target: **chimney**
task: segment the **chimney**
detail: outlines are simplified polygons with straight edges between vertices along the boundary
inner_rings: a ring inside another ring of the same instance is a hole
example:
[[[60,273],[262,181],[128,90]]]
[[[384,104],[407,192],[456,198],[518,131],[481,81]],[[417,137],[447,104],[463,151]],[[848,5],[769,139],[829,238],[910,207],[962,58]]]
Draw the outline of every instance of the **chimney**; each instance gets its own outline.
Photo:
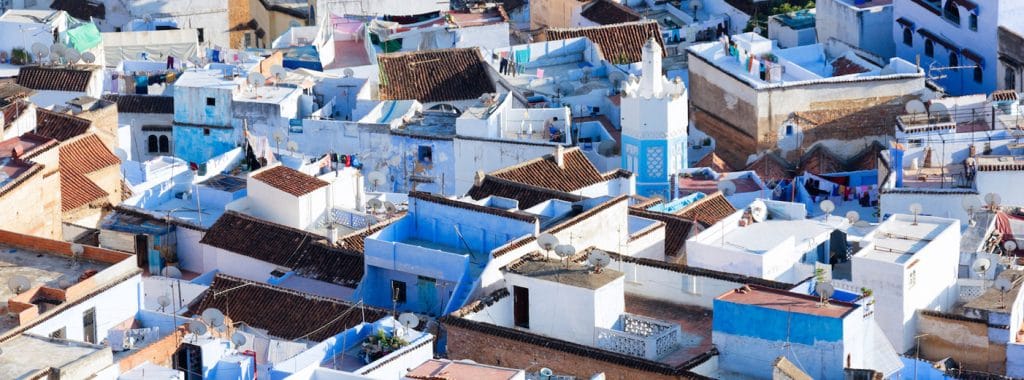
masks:
[[[485,174],[483,171],[479,170],[475,172],[474,181],[474,186],[481,186],[485,178]]]
[[[558,166],[558,167],[563,169],[565,168],[564,157],[564,147],[560,144],[556,146],[556,151],[555,149],[554,157],[555,161]]]
[[[336,246],[339,240],[338,231],[337,227],[332,224],[328,228],[328,237],[329,241],[332,246]]]
[[[11,150],[11,158],[16,161],[20,160],[24,153],[24,148],[19,144],[14,146]]]

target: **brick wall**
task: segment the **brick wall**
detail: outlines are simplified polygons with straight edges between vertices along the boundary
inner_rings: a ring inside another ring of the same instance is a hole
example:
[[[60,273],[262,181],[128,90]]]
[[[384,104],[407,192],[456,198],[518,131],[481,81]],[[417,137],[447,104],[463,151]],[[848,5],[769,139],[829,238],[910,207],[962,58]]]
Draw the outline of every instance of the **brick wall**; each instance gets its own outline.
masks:
[[[37,237],[5,230],[0,230],[0,244],[8,245],[24,249],[40,251],[56,255],[71,256],[71,243],[56,240]],[[131,258],[133,255],[111,250],[96,247],[86,246],[83,255],[84,259],[113,264]]]
[[[250,11],[250,4],[249,0],[228,0],[228,19],[229,32],[229,41],[231,49],[238,49],[242,48],[244,33],[251,31],[244,27],[252,18]]]
[[[694,109],[691,113],[695,126],[715,140],[716,146],[715,153],[733,168],[741,169],[746,167],[748,156],[757,152],[757,143],[754,137],[743,132],[731,126],[722,120],[699,109]]]
[[[159,366],[170,366],[173,355],[175,353],[183,339],[185,334],[184,328],[177,328],[174,333],[168,335],[163,338],[140,349],[121,359],[118,364],[122,373],[126,372],[148,361]]]
[[[548,348],[544,346],[532,344],[488,334],[451,325],[446,323],[448,357],[454,360],[469,359],[479,363],[514,368],[529,368],[534,372],[543,367],[550,368],[558,375],[571,375],[581,378],[589,378],[594,374],[603,372],[607,380],[648,379],[677,379],[686,377],[649,372],[587,357]]]

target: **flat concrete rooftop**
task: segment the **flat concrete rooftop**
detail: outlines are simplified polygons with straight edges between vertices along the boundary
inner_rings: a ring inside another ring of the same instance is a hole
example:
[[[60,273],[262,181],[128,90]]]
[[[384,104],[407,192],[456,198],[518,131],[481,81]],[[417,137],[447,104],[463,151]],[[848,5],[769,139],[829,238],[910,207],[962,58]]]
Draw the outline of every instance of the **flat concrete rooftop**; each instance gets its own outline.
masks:
[[[102,360],[102,358],[93,356],[101,356],[103,351],[108,351],[105,347],[91,344],[48,338],[33,335],[21,334],[1,344],[0,349],[4,353],[0,357],[0,378],[7,379],[21,379],[34,378],[33,375],[49,368],[64,368],[90,360]],[[112,363],[109,353],[105,356],[107,361]]]

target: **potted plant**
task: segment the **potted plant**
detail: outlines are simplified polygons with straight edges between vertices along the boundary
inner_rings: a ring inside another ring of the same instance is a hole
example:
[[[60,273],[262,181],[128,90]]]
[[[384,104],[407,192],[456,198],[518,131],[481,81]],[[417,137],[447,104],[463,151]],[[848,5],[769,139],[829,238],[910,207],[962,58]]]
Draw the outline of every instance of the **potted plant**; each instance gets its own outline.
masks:
[[[30,57],[28,53],[24,49],[20,48],[15,48],[12,50],[11,63],[15,65],[24,65],[30,63]]]
[[[402,338],[391,335],[390,337],[383,329],[379,329],[375,335],[371,335],[362,345],[364,362],[368,364],[397,350],[409,344]]]

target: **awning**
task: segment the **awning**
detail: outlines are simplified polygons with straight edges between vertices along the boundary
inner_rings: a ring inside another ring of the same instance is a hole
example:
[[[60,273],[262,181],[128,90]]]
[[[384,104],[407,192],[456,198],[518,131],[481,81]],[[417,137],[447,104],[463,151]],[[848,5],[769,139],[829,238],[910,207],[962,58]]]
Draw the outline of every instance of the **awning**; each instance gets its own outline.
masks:
[[[896,20],[896,22],[912,30],[915,30],[915,24],[911,21],[905,18],[901,17]]]
[[[951,42],[940,36],[931,32],[924,28],[920,28],[917,32],[930,40],[943,46],[947,49],[954,52],[960,52],[959,48]]]
[[[969,59],[975,62],[984,69],[985,66],[985,61],[983,57],[979,54],[967,48],[962,49],[962,54]]]

